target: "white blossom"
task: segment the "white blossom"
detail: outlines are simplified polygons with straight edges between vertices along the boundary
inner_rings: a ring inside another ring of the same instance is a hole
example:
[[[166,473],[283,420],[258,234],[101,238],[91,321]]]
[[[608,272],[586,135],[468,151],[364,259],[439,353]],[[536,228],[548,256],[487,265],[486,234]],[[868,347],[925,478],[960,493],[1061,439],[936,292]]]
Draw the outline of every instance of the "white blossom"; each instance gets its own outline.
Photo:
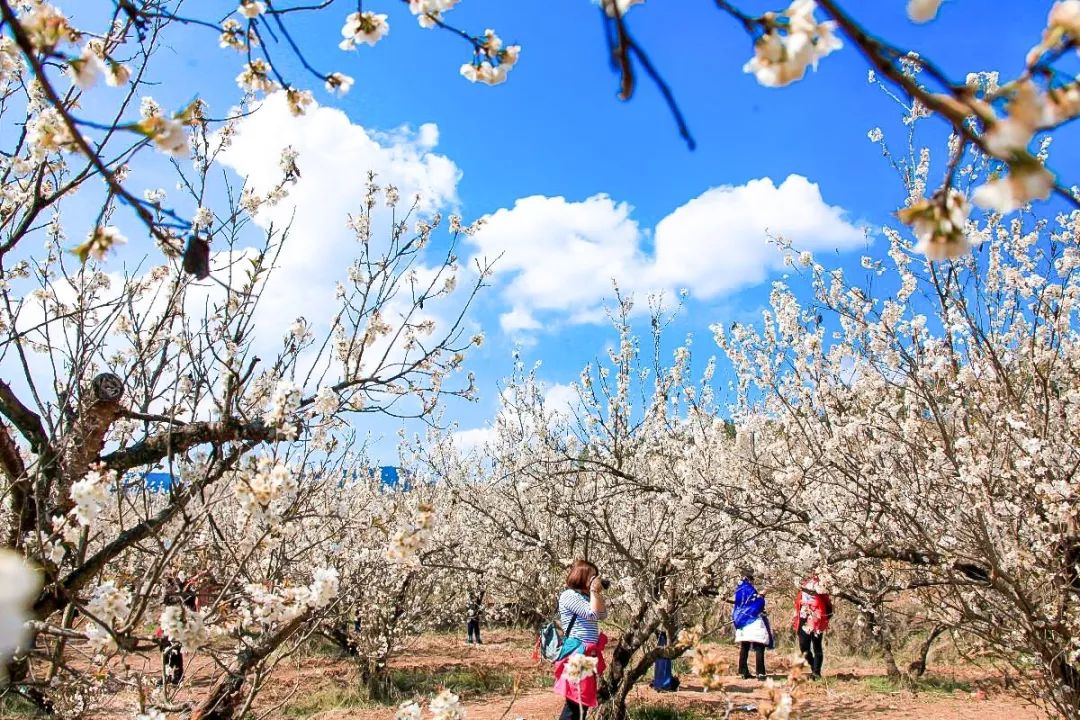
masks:
[[[352,50],[359,44],[365,44],[373,46],[389,33],[389,27],[386,14],[378,14],[368,11],[363,12],[355,12],[348,15],[341,31],[343,38],[339,46],[343,50]]]
[[[9,659],[24,641],[26,630],[25,623],[31,619],[30,606],[37,595],[41,582],[37,572],[31,569],[19,555],[8,550],[0,550],[0,659]]]
[[[907,12],[908,16],[913,22],[920,23],[924,23],[933,20],[936,16],[943,0],[908,0],[907,7]]]

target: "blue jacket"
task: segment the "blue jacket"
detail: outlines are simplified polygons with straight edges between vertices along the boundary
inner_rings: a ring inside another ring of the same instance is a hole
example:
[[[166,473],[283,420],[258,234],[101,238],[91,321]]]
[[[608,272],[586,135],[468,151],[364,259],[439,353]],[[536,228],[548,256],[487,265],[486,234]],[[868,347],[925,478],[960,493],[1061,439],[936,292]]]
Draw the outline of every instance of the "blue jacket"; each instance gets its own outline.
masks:
[[[743,579],[736,589],[733,613],[733,623],[736,629],[740,629],[755,621],[763,614],[765,607],[765,598],[757,592],[755,588],[747,579]]]

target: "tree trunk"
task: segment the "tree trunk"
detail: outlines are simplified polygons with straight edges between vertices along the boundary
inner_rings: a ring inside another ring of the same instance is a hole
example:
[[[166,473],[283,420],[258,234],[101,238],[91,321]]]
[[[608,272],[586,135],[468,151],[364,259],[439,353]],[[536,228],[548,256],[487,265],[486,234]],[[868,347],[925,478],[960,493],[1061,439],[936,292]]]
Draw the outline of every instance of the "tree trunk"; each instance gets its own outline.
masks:
[[[927,660],[929,652],[934,642],[946,629],[944,625],[935,625],[919,648],[918,654],[915,660],[910,663],[908,670],[910,675],[914,678],[919,678],[923,676],[927,668]]]
[[[359,649],[354,641],[340,625],[335,625],[325,624],[320,631],[321,634],[332,642],[343,652],[352,657],[360,657]]]
[[[389,672],[384,659],[368,659],[360,665],[360,682],[364,687],[368,698],[374,700],[385,701],[393,699],[392,685]]]
[[[9,480],[9,506],[13,520],[5,543],[10,547],[21,548],[27,534],[33,532],[37,527],[37,508],[31,479],[27,472],[18,448],[5,424],[0,421],[0,469]]]
[[[593,714],[596,720],[627,720],[627,698],[635,685],[646,674],[657,658],[664,657],[673,659],[685,653],[685,647],[676,646],[674,642],[664,647],[658,647],[648,652],[643,652],[634,663],[634,657],[662,625],[658,618],[642,626],[646,608],[644,606],[628,625],[615,648],[610,662],[601,681],[598,692],[600,704]]]
[[[627,694],[621,687],[616,693],[605,701],[600,703],[594,711],[590,712],[590,717],[594,717],[597,720],[626,720],[627,716]]]
[[[210,688],[202,701],[192,713],[191,720],[235,720],[235,715],[242,700],[241,693],[249,673],[311,618],[312,611],[308,610],[284,625],[274,633],[264,638],[256,646],[245,648],[239,652],[227,671]]]
[[[77,415],[62,441],[64,448],[61,460],[63,470],[57,490],[58,514],[65,515],[75,506],[70,496],[71,486],[86,475],[92,464],[96,462],[105,443],[105,437],[113,424],[123,413],[125,409],[120,402],[123,390],[121,378],[109,373],[102,373],[95,377],[81,400]]]
[[[896,662],[895,656],[892,649],[891,642],[887,637],[883,637],[880,644],[884,657],[886,673],[889,678],[895,680],[899,680],[904,677],[899,668]]]
[[[1063,651],[1059,651],[1049,655],[1048,662],[1050,673],[1059,690],[1056,694],[1061,700],[1055,699],[1053,703],[1067,720],[1075,720],[1080,717],[1080,669],[1070,661],[1068,653]]]

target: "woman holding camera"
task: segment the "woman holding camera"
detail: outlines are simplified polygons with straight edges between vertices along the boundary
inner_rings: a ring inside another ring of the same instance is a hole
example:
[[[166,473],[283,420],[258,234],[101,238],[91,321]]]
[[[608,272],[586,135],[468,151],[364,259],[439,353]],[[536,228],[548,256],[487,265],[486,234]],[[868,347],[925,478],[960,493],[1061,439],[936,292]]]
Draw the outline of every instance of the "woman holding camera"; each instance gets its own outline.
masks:
[[[588,708],[597,706],[597,681],[605,666],[602,653],[608,637],[599,631],[599,622],[608,616],[603,590],[607,583],[601,579],[597,568],[593,563],[579,559],[570,567],[566,579],[566,589],[560,594],[558,603],[560,623],[565,634],[561,653],[555,663],[555,680],[554,691],[567,699],[559,720],[584,720]],[[595,672],[580,674],[581,659],[574,660],[575,654],[596,659]]]

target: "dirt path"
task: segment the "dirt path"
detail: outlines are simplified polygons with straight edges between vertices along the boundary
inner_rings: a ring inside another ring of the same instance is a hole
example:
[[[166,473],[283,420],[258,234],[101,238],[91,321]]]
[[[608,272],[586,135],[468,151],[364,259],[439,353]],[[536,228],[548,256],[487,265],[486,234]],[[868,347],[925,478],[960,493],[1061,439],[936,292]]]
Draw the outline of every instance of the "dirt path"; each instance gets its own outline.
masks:
[[[874,671],[839,662],[822,682],[805,686],[800,692],[799,706],[804,720],[870,720],[881,718],[900,720],[1044,720],[1043,714],[1002,690],[998,680],[972,668],[938,668],[952,682],[968,685],[975,691],[933,692],[882,692],[870,686]],[[533,663],[528,637],[512,633],[494,633],[483,647],[466,646],[457,638],[443,636],[422,638],[393,666],[413,672],[436,671],[451,668],[486,668],[516,674],[526,685],[548,670]],[[545,720],[557,718],[563,701],[548,689],[532,688],[513,699],[510,694],[469,699],[463,703],[469,720]],[[639,687],[632,696],[630,705],[664,705],[720,717],[727,701],[722,693],[706,692],[693,685],[693,677],[684,677],[685,688],[675,693],[657,693],[646,686]],[[724,690],[736,709],[733,718],[757,718],[756,705],[765,696],[761,683],[731,678]],[[393,717],[393,708],[376,708],[327,710],[308,716],[314,720],[387,720]],[[783,661],[774,657],[772,667],[783,667]]]
[[[391,665],[394,670],[430,688],[457,673],[449,689],[463,694],[468,720],[552,720],[558,716],[563,701],[546,686],[549,667],[532,661],[531,637],[520,632],[491,632],[484,646],[469,646],[456,636],[428,636],[420,639]],[[951,693],[941,690],[913,693],[909,691],[886,692],[889,687],[872,669],[853,661],[836,660],[827,670],[825,681],[802,687],[798,704],[803,720],[1046,720],[1037,710],[1004,691],[999,678],[970,667],[933,667],[940,688],[963,687]],[[358,689],[355,669],[347,660],[315,654],[281,666],[258,698],[255,716],[268,720],[392,720],[395,708],[367,704]],[[695,688],[693,676],[683,675],[684,688],[676,693],[657,693],[644,684],[631,696],[631,706],[660,705],[697,711],[700,716],[721,718],[726,701],[723,694]],[[737,710],[731,717],[746,720],[758,717],[755,707],[765,695],[761,683],[730,678],[724,691]],[[192,702],[205,692],[213,671],[207,658],[193,658],[178,702]],[[453,683],[482,676],[503,678],[505,688],[513,678],[522,689],[515,699],[511,691],[486,695],[475,689],[463,691]],[[95,720],[130,720],[134,698],[122,693],[95,715]],[[148,678],[157,674],[157,657],[150,655],[143,671]],[[787,662],[770,654],[769,667],[781,671]]]
[[[993,697],[983,700],[975,700],[967,697],[932,696],[903,693],[895,695],[868,694],[863,690],[846,688],[839,683],[829,688],[814,689],[804,701],[801,710],[803,720],[869,720],[873,718],[887,718],[891,720],[1036,720],[1042,717],[1037,711],[1009,697]],[[510,704],[510,698],[493,698],[465,704],[468,720],[547,720],[557,718],[562,705],[562,699],[549,691],[531,691]],[[664,705],[705,711],[710,708],[722,714],[723,700],[717,695],[692,690],[661,694],[643,689],[634,695],[634,704]],[[757,718],[757,713],[752,708],[759,697],[753,688],[733,684],[728,691],[736,706],[735,718]],[[393,709],[330,711],[311,717],[320,720],[386,720],[393,717]]]

